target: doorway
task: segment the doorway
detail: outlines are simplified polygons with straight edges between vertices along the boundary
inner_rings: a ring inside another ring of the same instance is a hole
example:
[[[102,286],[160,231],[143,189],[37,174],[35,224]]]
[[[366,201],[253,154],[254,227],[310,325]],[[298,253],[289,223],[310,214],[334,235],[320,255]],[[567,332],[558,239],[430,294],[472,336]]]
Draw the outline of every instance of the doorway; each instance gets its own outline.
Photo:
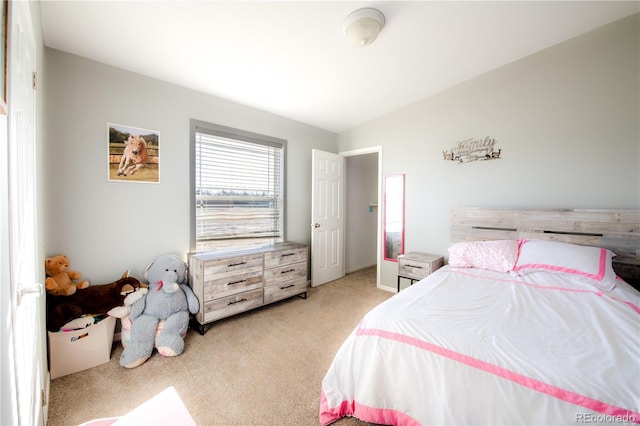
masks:
[[[350,273],[376,266],[376,286],[380,289],[381,229],[381,196],[382,156],[381,147],[372,147],[363,149],[339,153],[345,157],[345,189],[346,193],[345,208],[345,272]]]

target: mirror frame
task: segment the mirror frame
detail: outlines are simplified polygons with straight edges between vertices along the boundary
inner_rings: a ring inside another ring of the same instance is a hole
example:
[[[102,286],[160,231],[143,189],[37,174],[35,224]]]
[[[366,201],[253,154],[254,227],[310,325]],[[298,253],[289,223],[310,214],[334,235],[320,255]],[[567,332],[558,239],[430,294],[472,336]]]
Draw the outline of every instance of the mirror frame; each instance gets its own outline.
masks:
[[[384,215],[383,222],[384,226],[383,235],[383,259],[387,261],[398,262],[398,255],[404,254],[405,230],[405,174],[391,174],[384,177],[384,193],[383,197]],[[399,236],[400,242],[395,242]],[[395,229],[399,226],[400,230]],[[395,236],[392,234],[400,234]]]

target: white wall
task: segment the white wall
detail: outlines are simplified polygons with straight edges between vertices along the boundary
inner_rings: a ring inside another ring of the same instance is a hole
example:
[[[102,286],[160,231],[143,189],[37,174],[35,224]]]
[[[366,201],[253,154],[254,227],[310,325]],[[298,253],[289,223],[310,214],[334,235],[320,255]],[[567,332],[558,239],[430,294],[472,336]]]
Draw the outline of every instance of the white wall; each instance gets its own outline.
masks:
[[[338,135],[339,151],[347,151],[375,145],[383,146],[383,174],[406,173],[406,251],[418,251],[445,255],[449,244],[450,209],[457,206],[535,207],[542,208],[640,208],[639,14],[632,16],[513,63]],[[502,159],[458,165],[443,160],[442,151],[452,149],[458,141],[487,136],[495,138],[502,151]],[[382,285],[394,287],[398,264],[382,262]]]
[[[155,256],[173,251],[185,258],[189,248],[189,129],[192,118],[287,140],[286,235],[288,240],[310,244],[310,227],[311,149],[315,148],[336,153],[336,134],[241,105],[179,87],[52,49],[45,49],[47,87],[45,155],[44,173],[46,185],[45,212],[46,256],[65,253],[69,257],[72,269],[80,271],[94,284],[106,283],[118,278],[129,267],[134,276],[142,278],[141,272]],[[160,131],[160,184],[109,182],[107,178],[107,122],[122,124]]]
[[[378,152],[346,157],[346,209],[345,232],[345,272],[350,273],[368,267],[376,265],[377,253],[378,217],[378,208],[373,208],[369,211],[369,206],[374,203],[378,203]]]
[[[43,179],[45,183],[44,223],[46,255],[69,254],[73,268],[81,271],[94,283],[111,281],[127,268],[138,274],[155,255],[167,252],[187,253],[189,242],[188,168],[189,118],[195,118],[288,140],[287,239],[310,243],[310,152],[313,147],[335,153],[380,145],[384,147],[383,174],[406,173],[406,251],[421,251],[445,254],[449,243],[449,214],[451,207],[467,205],[517,207],[640,207],[640,193],[638,15],[635,15],[501,68],[339,135],[334,134],[257,110],[50,49],[45,49],[46,89]],[[161,133],[161,181],[160,185],[108,182],[106,176],[106,122],[113,122],[157,130]],[[458,140],[489,136],[496,138],[503,154],[500,160],[457,165],[442,160],[442,151],[453,147]],[[383,261],[383,284],[394,287],[397,264]]]

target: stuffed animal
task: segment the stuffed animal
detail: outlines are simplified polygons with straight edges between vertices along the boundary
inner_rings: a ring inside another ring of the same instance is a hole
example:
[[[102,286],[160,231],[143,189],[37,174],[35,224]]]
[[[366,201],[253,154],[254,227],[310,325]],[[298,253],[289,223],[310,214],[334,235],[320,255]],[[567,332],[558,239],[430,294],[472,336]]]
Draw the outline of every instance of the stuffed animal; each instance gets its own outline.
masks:
[[[120,360],[120,365],[127,368],[134,368],[144,363],[152,355],[154,345],[162,356],[176,356],[182,354],[184,347],[184,341],[183,336],[189,326],[189,314],[198,312],[199,304],[197,297],[185,283],[186,279],[186,264],[176,255],[168,254],[157,257],[145,270],[145,277],[149,283],[148,291],[138,300],[131,305],[130,317],[132,321],[130,336],[131,341],[122,352]],[[156,336],[157,327],[161,320],[165,321],[163,326]]]
[[[144,286],[138,279],[129,276],[129,269],[122,274],[121,278],[108,284],[92,285],[76,293],[69,296],[61,296],[47,295],[47,329],[50,331],[57,331],[65,324],[71,320],[87,315],[98,315],[107,313],[113,308],[122,305],[127,295]]]
[[[76,271],[69,271],[69,265],[70,263],[67,257],[63,255],[58,255],[45,259],[45,271],[47,276],[45,280],[45,286],[48,294],[57,295],[69,296],[75,293],[77,289],[83,289],[89,287],[89,282],[85,280],[75,284],[72,280],[79,280],[81,277],[81,273]]]
[[[113,317],[122,319],[129,316],[131,309],[130,310],[131,305],[144,296],[148,290],[145,283],[144,287],[141,287],[126,295],[123,302],[123,305],[119,306],[113,308],[107,312],[108,315]]]

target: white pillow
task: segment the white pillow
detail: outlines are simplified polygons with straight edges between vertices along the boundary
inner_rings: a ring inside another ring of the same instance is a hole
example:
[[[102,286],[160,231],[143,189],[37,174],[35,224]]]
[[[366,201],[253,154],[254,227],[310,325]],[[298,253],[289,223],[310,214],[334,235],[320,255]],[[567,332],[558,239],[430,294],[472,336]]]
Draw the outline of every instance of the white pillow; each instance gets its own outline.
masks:
[[[562,274],[566,274],[608,292],[616,286],[616,275],[612,266],[612,259],[616,254],[604,248],[588,246],[583,246],[552,241],[532,240],[521,240],[519,255],[514,270],[515,274],[522,275],[537,271],[547,271]]]
[[[476,241],[456,243],[448,249],[449,255],[449,265],[456,267],[469,268],[478,268],[501,272],[507,272],[513,269],[517,259],[519,242],[515,240],[496,240],[494,241]]]

